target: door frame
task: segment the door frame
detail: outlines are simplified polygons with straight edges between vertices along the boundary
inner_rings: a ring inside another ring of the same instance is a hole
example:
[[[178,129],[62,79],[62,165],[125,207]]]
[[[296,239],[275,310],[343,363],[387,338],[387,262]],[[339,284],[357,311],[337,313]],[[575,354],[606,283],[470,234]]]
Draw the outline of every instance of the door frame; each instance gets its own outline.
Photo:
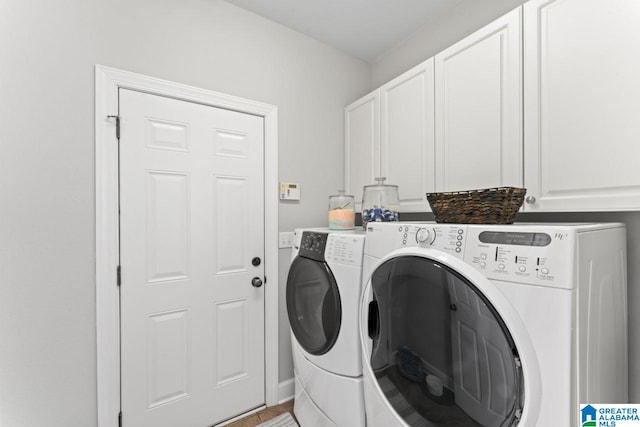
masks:
[[[264,118],[265,256],[265,277],[271,278],[271,283],[265,287],[265,404],[270,406],[278,403],[279,382],[278,361],[278,200],[276,196],[278,189],[278,118],[276,106],[249,100],[100,65],[95,65],[95,129],[96,249],[96,323],[97,399],[98,427],[116,427],[121,408],[120,395],[120,312],[119,289],[117,285],[117,268],[119,264],[119,218],[118,211],[119,189],[118,162],[118,143],[115,118],[118,114],[118,89],[123,88],[260,116]]]

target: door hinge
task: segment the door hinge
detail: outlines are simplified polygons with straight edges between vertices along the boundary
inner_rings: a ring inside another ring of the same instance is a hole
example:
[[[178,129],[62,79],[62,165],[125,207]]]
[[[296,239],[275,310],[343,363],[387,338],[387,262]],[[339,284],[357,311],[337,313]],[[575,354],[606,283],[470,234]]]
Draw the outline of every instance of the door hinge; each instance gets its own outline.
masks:
[[[119,264],[117,267],[117,272],[116,270],[117,276],[117,286],[121,286],[121,267]]]
[[[109,115],[106,117],[115,119],[116,125],[116,137],[119,141],[120,137],[120,116],[118,115]]]
[[[118,417],[118,427],[122,427],[122,412],[119,412]]]

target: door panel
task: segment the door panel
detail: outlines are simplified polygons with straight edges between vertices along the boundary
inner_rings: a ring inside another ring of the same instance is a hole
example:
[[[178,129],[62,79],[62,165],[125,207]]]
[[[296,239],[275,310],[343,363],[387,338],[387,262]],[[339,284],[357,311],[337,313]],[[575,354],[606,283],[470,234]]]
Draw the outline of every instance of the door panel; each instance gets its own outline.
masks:
[[[498,19],[435,56],[435,109],[436,191],[453,191],[502,186],[522,186],[522,163],[521,24],[521,13],[519,8]]]
[[[513,389],[509,386],[517,382],[511,365],[513,361],[512,348],[506,341],[502,327],[484,301],[465,283],[454,276],[448,276],[451,300],[455,307],[451,312],[454,388],[456,404],[477,421],[484,425],[494,425],[498,419],[500,423],[508,417],[512,408]]]
[[[387,177],[387,183],[400,186],[400,212],[422,212],[431,210],[425,199],[425,194],[434,191],[434,62],[431,58],[403,74],[380,88],[380,124],[380,154],[381,176]]]
[[[600,0],[534,0],[524,3],[524,60],[525,184],[529,200],[525,206],[526,211],[600,211],[637,210],[640,205],[640,183],[637,172],[637,160],[640,155],[638,112],[640,108],[640,87],[637,83],[640,72],[640,34],[637,30],[640,19],[640,2],[633,0],[604,1]]]
[[[380,176],[380,134],[379,123],[380,111],[379,91],[375,91],[347,107],[345,111],[345,189],[348,194],[354,195],[356,204],[356,210],[360,212],[364,186],[375,183],[375,177]]]
[[[121,138],[120,143],[121,322],[122,354],[122,412],[125,426],[210,426],[264,404],[264,288],[253,288],[251,278],[264,276],[264,264],[252,266],[252,257],[264,258],[263,119],[259,117],[133,91],[120,89]]]

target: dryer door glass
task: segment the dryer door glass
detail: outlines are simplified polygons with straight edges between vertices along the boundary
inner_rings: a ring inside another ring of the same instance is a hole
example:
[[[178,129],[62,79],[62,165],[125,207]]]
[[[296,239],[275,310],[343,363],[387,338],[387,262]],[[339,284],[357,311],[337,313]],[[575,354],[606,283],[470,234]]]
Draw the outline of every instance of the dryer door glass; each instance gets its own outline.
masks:
[[[374,341],[370,362],[381,390],[399,415],[411,426],[516,426],[522,410],[523,394],[523,380],[517,348],[503,321],[479,289],[462,276],[433,260],[416,256],[405,256],[389,260],[375,270],[371,279],[373,298],[369,308],[369,334]]]
[[[324,354],[332,348],[339,334],[341,321],[341,305],[339,291],[334,277],[326,263],[298,256],[292,263],[287,280],[286,297],[288,315],[291,328],[299,344],[309,353],[315,355]]]

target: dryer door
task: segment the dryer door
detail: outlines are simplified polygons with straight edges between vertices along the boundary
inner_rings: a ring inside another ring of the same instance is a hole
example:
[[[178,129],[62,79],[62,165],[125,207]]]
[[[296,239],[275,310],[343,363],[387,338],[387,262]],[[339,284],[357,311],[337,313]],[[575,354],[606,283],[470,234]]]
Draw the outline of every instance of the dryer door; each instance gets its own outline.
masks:
[[[521,419],[524,400],[524,381],[520,352],[505,321],[486,293],[488,284],[496,293],[495,288],[483,277],[482,289],[465,275],[443,262],[437,251],[427,250],[436,256],[425,256],[421,253],[392,256],[379,263],[370,276],[363,306],[363,341],[368,335],[371,340],[364,350],[365,369],[374,377],[380,392],[402,420],[408,425],[459,426],[516,426]]]
[[[335,279],[328,266],[325,262],[298,256],[293,261],[289,271],[286,290],[286,301],[289,320],[292,331],[298,342],[304,350],[313,355],[322,355],[329,351],[335,343],[340,331],[341,319],[341,303],[338,287]]]

